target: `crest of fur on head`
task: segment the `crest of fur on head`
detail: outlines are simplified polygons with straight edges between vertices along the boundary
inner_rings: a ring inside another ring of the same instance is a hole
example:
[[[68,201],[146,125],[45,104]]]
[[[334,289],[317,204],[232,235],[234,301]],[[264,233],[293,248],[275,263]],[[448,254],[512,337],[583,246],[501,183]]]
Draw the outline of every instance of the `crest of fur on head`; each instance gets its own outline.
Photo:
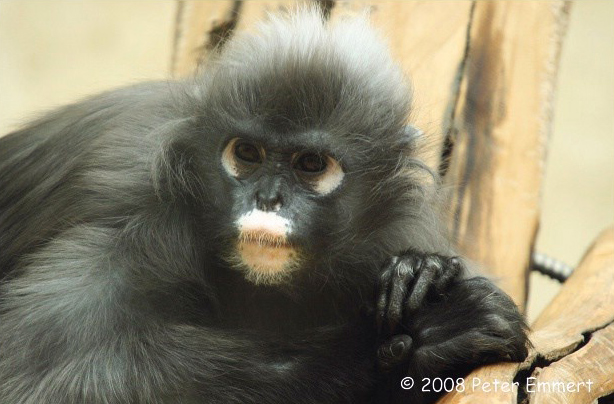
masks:
[[[254,32],[239,32],[223,49],[222,56],[218,62],[226,68],[239,68],[259,66],[265,67],[284,65],[284,61],[308,63],[312,61],[326,60],[336,64],[335,68],[351,67],[356,75],[368,75],[373,86],[383,85],[390,90],[385,92],[392,94],[406,90],[406,81],[398,66],[391,58],[387,44],[370,23],[367,12],[344,16],[334,21],[328,22],[318,7],[308,7],[304,6],[282,13],[269,13],[266,19],[257,23]]]
[[[243,111],[245,116],[282,115],[288,120],[306,125],[320,125],[333,132],[337,122],[352,122],[355,128],[371,128],[375,135],[385,135],[385,130],[392,126],[405,123],[411,104],[411,91],[407,81],[399,66],[392,60],[386,43],[371,25],[366,12],[327,21],[318,7],[307,6],[280,13],[271,13],[252,30],[238,33],[222,47],[221,52],[210,59],[203,70],[209,96],[215,105],[224,105],[232,117]]]

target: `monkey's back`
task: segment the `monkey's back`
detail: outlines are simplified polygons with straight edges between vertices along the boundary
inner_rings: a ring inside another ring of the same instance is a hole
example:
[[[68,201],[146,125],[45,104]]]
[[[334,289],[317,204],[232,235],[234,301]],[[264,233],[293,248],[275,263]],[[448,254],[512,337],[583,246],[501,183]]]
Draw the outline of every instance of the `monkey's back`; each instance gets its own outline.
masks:
[[[42,246],[57,234],[72,226],[97,220],[106,220],[123,215],[111,201],[123,200],[123,208],[134,203],[138,195],[152,194],[149,176],[149,164],[162,139],[155,135],[155,128],[173,118],[174,108],[169,108],[172,102],[172,84],[160,82],[141,84],[101,94],[49,113],[28,126],[0,138],[0,280],[15,268],[20,258]],[[104,210],[112,205],[114,212]]]

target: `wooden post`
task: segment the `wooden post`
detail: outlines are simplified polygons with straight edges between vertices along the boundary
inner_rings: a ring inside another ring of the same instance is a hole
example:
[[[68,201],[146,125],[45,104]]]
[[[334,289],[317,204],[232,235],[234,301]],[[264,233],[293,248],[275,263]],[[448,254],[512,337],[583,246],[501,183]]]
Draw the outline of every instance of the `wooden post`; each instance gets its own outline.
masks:
[[[451,226],[459,247],[464,254],[486,268],[521,308],[526,302],[529,263],[538,227],[540,208],[540,194],[547,141],[550,129],[553,89],[561,42],[567,19],[568,4],[560,1],[508,1],[504,2],[478,1],[475,6],[471,27],[466,62],[448,144],[453,147],[446,183],[455,188],[451,213]]]

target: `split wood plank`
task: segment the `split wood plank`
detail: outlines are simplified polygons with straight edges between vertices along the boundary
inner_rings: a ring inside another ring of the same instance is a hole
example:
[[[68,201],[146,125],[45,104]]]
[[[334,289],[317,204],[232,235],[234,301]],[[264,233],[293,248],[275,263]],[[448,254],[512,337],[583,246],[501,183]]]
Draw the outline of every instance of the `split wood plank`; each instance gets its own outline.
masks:
[[[525,363],[502,363],[486,366],[478,369],[465,378],[465,385],[470,387],[477,378],[483,383],[512,383],[519,371],[528,369],[545,359],[546,363],[558,361],[534,372],[532,376],[544,381],[554,381],[558,380],[568,382],[594,380],[594,389],[583,396],[573,393],[560,395],[560,399],[572,402],[591,402],[593,401],[573,401],[581,397],[600,397],[610,393],[614,379],[614,342],[611,335],[614,324],[614,228],[610,228],[601,233],[572,275],[563,286],[558,294],[533,324],[530,336],[533,346]],[[464,392],[448,394],[439,401],[443,404],[478,403],[493,403],[500,404],[517,402],[517,390],[496,392],[470,388]],[[585,340],[583,335],[604,328],[594,333],[589,343],[577,351],[573,351]],[[546,398],[551,396],[535,395],[530,402],[551,403]],[[575,372],[576,376],[572,378],[567,376]],[[522,387],[526,380],[519,380]]]
[[[560,291],[539,316],[533,324],[532,342],[534,346],[534,351],[542,357],[549,361],[556,360],[573,351],[584,339],[583,334],[603,327],[614,322],[614,229],[610,228],[601,234],[582,260],[579,266],[565,283]]]
[[[519,371],[521,364],[517,363],[496,363],[478,369],[468,375],[464,380],[464,389],[461,391],[453,391],[442,397],[437,403],[440,404],[517,404],[518,391],[518,387],[513,385],[514,378]]]
[[[498,2],[478,1],[475,6],[469,42],[469,48],[450,140],[454,146],[446,182],[455,189],[451,213],[451,226],[461,252],[491,273],[505,291],[523,308],[526,301],[529,263],[539,222],[541,187],[546,146],[551,124],[551,113],[555,79],[562,38],[567,22],[568,4],[562,1],[543,1],[537,2],[515,1]]]
[[[614,393],[614,322],[603,329],[593,333],[589,342],[579,350],[542,369],[536,369],[532,376],[535,377],[529,390],[529,404],[562,404],[593,403],[600,398]]]

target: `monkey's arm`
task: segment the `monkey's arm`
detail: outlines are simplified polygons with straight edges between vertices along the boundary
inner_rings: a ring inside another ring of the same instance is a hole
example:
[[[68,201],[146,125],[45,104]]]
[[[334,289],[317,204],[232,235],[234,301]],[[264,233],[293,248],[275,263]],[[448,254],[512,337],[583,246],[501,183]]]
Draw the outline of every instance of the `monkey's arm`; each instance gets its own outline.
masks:
[[[291,341],[233,330],[227,331],[211,326],[196,326],[176,315],[173,308],[190,300],[185,288],[164,277],[164,271],[156,275],[148,271],[148,266],[162,258],[164,251],[148,257],[129,255],[123,246],[131,242],[112,229],[90,226],[79,226],[65,232],[29,258],[18,274],[2,286],[0,312],[0,401],[4,403],[145,403],[218,402],[223,403],[356,402],[369,387],[374,358],[360,355],[365,351],[362,331],[349,329],[322,329]],[[171,272],[186,270],[177,250],[176,258]],[[157,288],[164,282],[166,296]],[[133,252],[136,244],[128,247]],[[177,234],[166,233],[167,238]]]

